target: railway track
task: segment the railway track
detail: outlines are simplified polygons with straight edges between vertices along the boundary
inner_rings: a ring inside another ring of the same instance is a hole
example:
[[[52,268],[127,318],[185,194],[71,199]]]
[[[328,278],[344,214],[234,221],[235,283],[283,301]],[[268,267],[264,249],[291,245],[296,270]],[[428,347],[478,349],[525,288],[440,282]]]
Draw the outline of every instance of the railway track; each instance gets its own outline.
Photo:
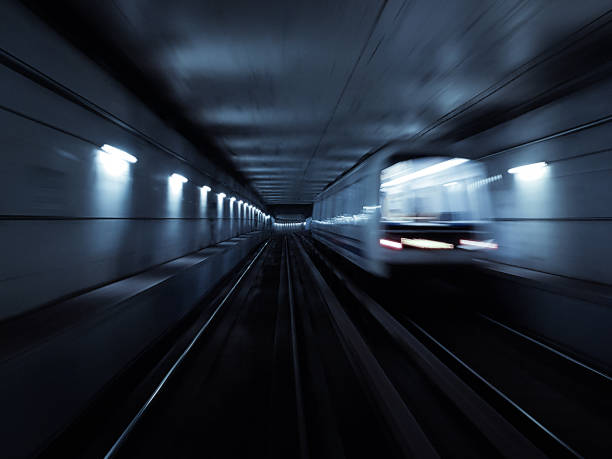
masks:
[[[437,454],[443,457],[461,455],[473,457],[544,457],[543,453],[527,438],[457,376],[409,331],[361,288],[335,268],[324,255],[309,240],[303,239],[301,244],[308,245],[321,270],[335,287],[336,296],[342,298],[342,303],[378,362],[383,366],[387,378],[396,389],[406,407],[413,412],[415,418],[433,445]]]
[[[304,239],[319,260],[329,279],[333,278],[346,289],[359,291],[362,297],[372,296],[383,307],[384,311],[414,336],[501,414],[516,426],[548,455],[556,457],[608,457],[612,442],[608,432],[612,431],[612,403],[609,396],[612,391],[612,380],[608,374],[583,362],[578,358],[496,320],[482,312],[495,297],[489,293],[495,289],[487,289],[487,296],[477,295],[479,279],[476,273],[460,273],[455,269],[449,273],[442,270],[427,270],[420,275],[417,270],[402,270],[389,280],[377,279],[349,265],[324,247]],[[466,282],[466,276],[474,276],[470,282]]]
[[[294,235],[275,236],[258,253],[146,402],[110,448],[106,457],[186,457],[206,455],[210,457],[365,457],[544,457],[548,455],[575,457],[581,455],[549,432],[535,432],[525,427],[530,420],[508,417],[493,398],[484,396],[431,347],[436,338],[411,331],[407,325],[341,271],[309,239]],[[448,349],[453,358],[477,373]]]

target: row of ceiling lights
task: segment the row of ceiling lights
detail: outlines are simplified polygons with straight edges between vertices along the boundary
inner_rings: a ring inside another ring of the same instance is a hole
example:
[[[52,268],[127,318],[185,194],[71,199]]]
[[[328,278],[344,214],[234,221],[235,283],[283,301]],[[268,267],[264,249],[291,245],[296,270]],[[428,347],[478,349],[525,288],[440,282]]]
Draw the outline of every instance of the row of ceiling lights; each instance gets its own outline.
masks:
[[[102,151],[109,155],[114,159],[118,161],[124,161],[132,164],[137,162],[137,158],[129,153],[125,152],[125,151],[107,144],[104,144],[101,148]],[[172,184],[181,185],[188,182],[188,179],[182,175],[177,173],[174,173],[169,176],[169,180]],[[271,218],[268,214],[263,213],[260,209],[253,205],[245,202],[242,200],[238,200],[239,207],[243,205],[247,208],[252,209],[257,213],[261,215],[265,218]],[[213,190],[209,185],[202,185],[201,190],[202,194],[205,194]],[[224,199],[227,195],[223,192],[217,193],[218,199]],[[230,197],[230,204],[237,200],[235,197]]]

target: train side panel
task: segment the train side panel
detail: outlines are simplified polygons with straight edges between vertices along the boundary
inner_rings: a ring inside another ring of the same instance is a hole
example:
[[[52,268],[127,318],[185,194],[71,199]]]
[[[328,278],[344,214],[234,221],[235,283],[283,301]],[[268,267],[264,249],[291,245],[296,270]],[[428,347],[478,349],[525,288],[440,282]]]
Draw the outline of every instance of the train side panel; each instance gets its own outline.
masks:
[[[379,191],[379,174],[377,168],[377,161],[371,160],[365,162],[352,172],[335,183],[321,194],[315,203],[313,209],[312,232],[314,238],[326,245],[355,264],[368,271],[379,275],[384,274],[384,264],[372,256],[377,247],[377,233],[378,221],[380,217],[378,201]]]

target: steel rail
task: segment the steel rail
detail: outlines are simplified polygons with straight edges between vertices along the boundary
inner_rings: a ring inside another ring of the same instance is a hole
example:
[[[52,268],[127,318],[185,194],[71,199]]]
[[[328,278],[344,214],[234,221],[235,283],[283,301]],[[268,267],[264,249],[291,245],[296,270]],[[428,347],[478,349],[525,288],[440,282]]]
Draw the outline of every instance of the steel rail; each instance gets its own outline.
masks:
[[[212,314],[203,325],[184,351],[182,353],[144,404],[109,450],[103,458],[108,459],[114,457],[129,435],[139,421],[143,416],[154,400],[166,383],[182,362],[204,332],[209,326],[243,279],[263,251],[268,245],[268,240],[259,251],[230,290],[216,308]]]
[[[492,407],[478,396],[471,388],[460,379],[381,306],[339,272],[319,250],[312,246],[319,257],[350,292],[400,345],[414,357],[416,362],[433,382],[462,410],[468,409],[478,417],[470,419],[502,454],[511,457],[533,457],[542,454],[510,424],[501,415],[494,413]],[[411,319],[403,316],[407,320],[416,328],[475,377],[534,424],[559,446],[572,456],[583,457],[507,396],[489,382]],[[505,438],[500,434],[502,429],[509,429],[509,436]]]
[[[341,341],[351,364],[363,378],[377,404],[381,414],[392,433],[398,447],[405,457],[438,458],[439,454],[433,446],[418,422],[377,360],[352,321],[300,242],[296,241],[304,262],[321,294],[337,334]]]
[[[296,405],[298,428],[298,435],[300,455],[301,459],[306,459],[309,457],[304,407],[303,392],[301,382],[301,374],[299,360],[299,353],[297,339],[297,333],[295,317],[295,308],[293,290],[292,275],[289,257],[287,237],[283,237],[283,249],[287,274],[288,296],[290,324],[292,361],[296,400]]]
[[[576,359],[542,342],[527,335],[484,314],[480,313],[478,315],[484,319],[524,339],[545,349],[570,362],[605,379],[609,382],[612,382],[612,376],[611,376]]]

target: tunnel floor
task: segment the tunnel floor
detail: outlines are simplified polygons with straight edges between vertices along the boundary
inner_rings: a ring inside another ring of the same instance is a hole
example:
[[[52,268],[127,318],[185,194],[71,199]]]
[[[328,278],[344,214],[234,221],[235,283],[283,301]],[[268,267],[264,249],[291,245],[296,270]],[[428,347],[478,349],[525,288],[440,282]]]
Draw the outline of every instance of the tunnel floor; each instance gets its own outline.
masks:
[[[406,269],[393,273],[390,279],[375,278],[348,264],[314,240],[299,233],[273,236],[252,257],[205,313],[207,319],[194,340],[192,331],[182,338],[187,350],[160,383],[140,412],[132,402],[131,415],[115,422],[114,433],[88,451],[93,456],[114,441],[112,455],[127,457],[487,457],[602,456],[612,447],[610,380],[581,367],[561,353],[556,353],[481,312],[495,298],[495,289],[470,289],[483,280],[472,269]]]

